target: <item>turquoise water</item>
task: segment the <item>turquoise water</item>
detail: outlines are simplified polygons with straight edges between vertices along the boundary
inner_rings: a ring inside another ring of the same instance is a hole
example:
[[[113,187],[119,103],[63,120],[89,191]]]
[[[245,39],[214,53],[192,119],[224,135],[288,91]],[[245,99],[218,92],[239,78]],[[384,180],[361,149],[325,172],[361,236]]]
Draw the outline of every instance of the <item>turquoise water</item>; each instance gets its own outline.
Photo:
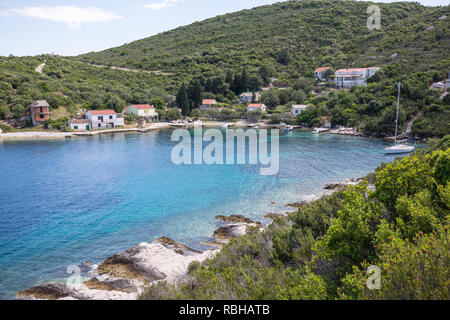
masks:
[[[286,212],[285,204],[300,200],[304,196],[319,193],[325,183],[363,175],[373,170],[382,162],[392,161],[395,157],[382,154],[386,143],[380,140],[324,134],[314,135],[307,132],[295,132],[280,136],[280,170],[276,176],[260,176],[258,166],[246,165],[173,165],[170,158],[171,151],[176,142],[170,142],[171,130],[162,130],[144,134],[118,134],[65,140],[0,142],[0,298],[12,298],[15,292],[49,280],[66,277],[65,270],[68,265],[91,261],[98,263],[113,253],[125,250],[140,242],[150,242],[159,236],[168,236],[178,241],[202,249],[200,241],[208,240],[217,226],[214,216],[221,214],[242,214],[258,220],[267,212]]]

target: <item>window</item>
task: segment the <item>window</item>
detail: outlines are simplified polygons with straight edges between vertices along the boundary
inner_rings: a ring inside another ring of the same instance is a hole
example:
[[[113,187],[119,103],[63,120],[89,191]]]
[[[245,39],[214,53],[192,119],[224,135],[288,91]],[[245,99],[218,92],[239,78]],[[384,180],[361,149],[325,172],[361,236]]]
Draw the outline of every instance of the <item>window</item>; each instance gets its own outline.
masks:
[[[77,130],[78,128],[78,126],[74,126],[74,129]]]
[[[103,116],[98,116],[98,120],[101,121],[103,121]]]
[[[43,111],[43,109],[44,108],[40,107],[40,113],[44,112]]]
[[[109,116],[109,119],[113,119],[113,116]]]
[[[99,122],[98,127],[101,127],[101,124]]]
[[[44,115],[42,114],[39,115],[40,119],[44,119]]]

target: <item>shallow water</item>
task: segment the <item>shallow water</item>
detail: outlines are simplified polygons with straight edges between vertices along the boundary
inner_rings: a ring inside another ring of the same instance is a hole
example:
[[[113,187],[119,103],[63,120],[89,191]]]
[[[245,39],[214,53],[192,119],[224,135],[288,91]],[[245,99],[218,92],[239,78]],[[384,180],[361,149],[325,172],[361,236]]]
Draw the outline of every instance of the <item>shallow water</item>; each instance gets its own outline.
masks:
[[[296,131],[280,137],[280,170],[276,176],[260,176],[258,166],[246,165],[174,165],[169,157],[175,143],[170,140],[171,130],[162,130],[144,134],[117,134],[64,140],[0,142],[0,298],[12,298],[15,292],[46,281],[64,277],[67,265],[91,261],[98,263],[113,253],[125,250],[140,242],[150,242],[161,235],[198,248],[200,241],[209,239],[217,225],[214,216],[221,214],[242,214],[258,220],[267,212],[287,212],[283,204],[301,200],[302,196],[320,193],[324,183],[360,177],[371,171],[383,162],[391,161],[396,157],[384,155],[385,142],[373,139],[326,134],[314,135],[308,132]]]

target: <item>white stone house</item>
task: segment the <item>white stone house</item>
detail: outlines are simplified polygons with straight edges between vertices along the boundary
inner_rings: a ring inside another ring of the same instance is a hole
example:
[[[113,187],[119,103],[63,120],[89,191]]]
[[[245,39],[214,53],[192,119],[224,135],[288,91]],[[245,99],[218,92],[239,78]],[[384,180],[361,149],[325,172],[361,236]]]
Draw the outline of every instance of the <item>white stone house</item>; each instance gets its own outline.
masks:
[[[133,114],[138,117],[140,117],[148,119],[156,119],[158,118],[158,114],[153,106],[148,104],[143,104],[145,105],[131,105],[127,107],[126,112],[127,115]]]
[[[254,104],[249,104],[247,107],[247,112],[257,111],[261,111],[262,113],[266,112],[266,108],[267,109],[265,104],[256,104],[252,103]]]
[[[239,103],[249,103],[253,102],[253,95],[255,95],[255,101],[259,101],[261,96],[259,92],[251,93],[253,92],[243,92],[239,97]]]
[[[77,131],[87,131],[91,130],[91,124],[89,120],[87,119],[70,119],[68,122],[68,124],[72,130]]]
[[[86,117],[89,121],[92,129],[102,129],[115,128],[124,126],[124,118],[122,114],[118,114],[113,110],[91,110],[86,113]]]
[[[293,117],[296,117],[308,108],[308,106],[306,105],[292,105],[291,108],[291,113]]]
[[[366,80],[375,74],[380,68],[378,67],[371,67],[367,68],[358,68],[344,69],[340,69],[335,72],[335,81],[336,87],[350,87],[364,85],[366,84]]]

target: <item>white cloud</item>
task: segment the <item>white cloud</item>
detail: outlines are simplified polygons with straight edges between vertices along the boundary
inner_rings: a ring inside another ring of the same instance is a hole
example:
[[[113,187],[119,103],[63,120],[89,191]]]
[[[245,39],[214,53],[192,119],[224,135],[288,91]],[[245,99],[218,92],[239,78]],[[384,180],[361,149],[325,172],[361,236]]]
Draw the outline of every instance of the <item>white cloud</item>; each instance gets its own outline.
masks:
[[[177,4],[178,3],[184,1],[182,0],[163,0],[159,2],[153,2],[145,6],[146,8],[154,10],[159,10],[167,7],[171,7]]]
[[[99,8],[93,7],[63,6],[56,6],[52,7],[44,6],[42,7],[27,7],[7,10],[2,14],[11,15],[17,15],[25,17],[33,17],[58,22],[66,23],[69,29],[79,29],[82,23],[103,22],[107,22],[116,19],[121,19],[121,17],[112,12],[109,12]]]

